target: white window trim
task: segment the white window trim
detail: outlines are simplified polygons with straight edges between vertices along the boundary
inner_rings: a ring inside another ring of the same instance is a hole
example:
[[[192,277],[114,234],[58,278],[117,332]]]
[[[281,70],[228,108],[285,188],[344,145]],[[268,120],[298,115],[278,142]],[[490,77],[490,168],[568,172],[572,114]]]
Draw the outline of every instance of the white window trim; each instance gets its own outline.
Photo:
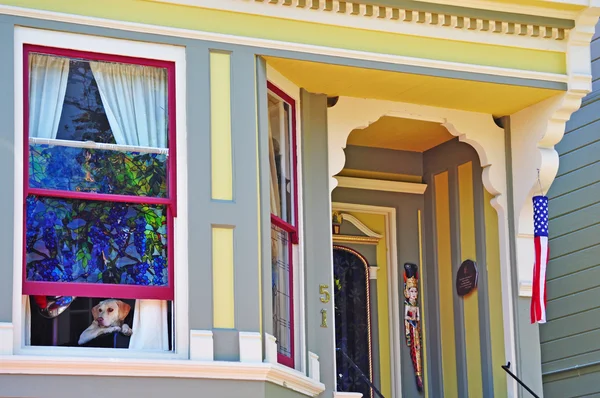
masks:
[[[307,361],[305,325],[304,274],[304,243],[302,238],[304,234],[303,220],[302,181],[302,157],[301,136],[300,97],[300,88],[293,83],[272,67],[267,64],[267,80],[283,91],[295,101],[296,127],[296,176],[297,198],[298,208],[296,209],[297,215],[297,227],[299,239],[299,243],[293,245],[292,256],[293,265],[294,317],[294,365],[296,369],[305,374],[307,373]]]
[[[187,232],[188,228],[187,201],[187,143],[186,120],[186,71],[185,48],[176,46],[138,42],[94,36],[20,27],[15,27],[14,56],[14,114],[15,120],[14,209],[13,309],[13,354],[46,356],[50,355],[80,357],[187,359],[189,346],[188,303],[188,275]],[[25,310],[26,298],[22,296],[23,241],[23,177],[24,169],[22,156],[23,151],[23,54],[23,44],[30,44],[133,57],[155,59],[175,62],[176,78],[176,116],[177,184],[178,188],[177,199],[179,212],[174,221],[175,298],[174,302],[175,332],[175,352],[159,352],[118,349],[107,349],[75,347],[33,347],[24,345],[26,328]]]

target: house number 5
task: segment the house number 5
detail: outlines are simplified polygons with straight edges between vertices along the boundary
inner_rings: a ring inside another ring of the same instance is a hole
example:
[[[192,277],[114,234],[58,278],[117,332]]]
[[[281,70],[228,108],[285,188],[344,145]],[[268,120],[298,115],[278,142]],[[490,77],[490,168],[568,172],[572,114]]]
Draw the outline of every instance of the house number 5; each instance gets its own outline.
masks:
[[[319,287],[319,294],[323,296],[320,297],[320,301],[323,303],[328,303],[330,300],[330,294],[328,290],[328,285],[324,284],[321,284]]]

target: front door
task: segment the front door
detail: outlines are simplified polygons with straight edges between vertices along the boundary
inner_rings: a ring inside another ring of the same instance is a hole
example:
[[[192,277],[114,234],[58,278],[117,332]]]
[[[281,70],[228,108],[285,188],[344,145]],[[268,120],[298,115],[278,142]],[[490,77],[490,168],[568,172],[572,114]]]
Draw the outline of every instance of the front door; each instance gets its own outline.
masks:
[[[373,381],[373,368],[371,330],[369,281],[369,265],[365,257],[355,250],[344,246],[333,246],[334,281],[336,354],[337,386],[338,391],[347,392],[361,392],[365,398],[372,396],[371,390],[367,381]]]

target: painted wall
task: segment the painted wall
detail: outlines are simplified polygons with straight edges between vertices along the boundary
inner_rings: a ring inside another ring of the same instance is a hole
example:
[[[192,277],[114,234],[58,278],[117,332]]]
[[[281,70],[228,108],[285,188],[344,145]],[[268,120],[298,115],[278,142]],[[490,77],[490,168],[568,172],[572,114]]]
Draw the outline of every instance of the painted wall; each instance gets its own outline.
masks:
[[[557,177],[548,194],[550,198],[550,258],[547,274],[547,323],[540,326],[540,332],[544,396],[550,398],[561,397],[597,396],[600,392],[600,368],[597,364],[600,360],[600,246],[600,164],[599,159],[600,137],[598,133],[600,125],[600,38],[598,26],[591,46],[592,50],[593,91],[584,99],[580,110],[573,114],[567,125],[564,139],[555,147],[560,155],[560,163]]]
[[[432,396],[449,397],[506,397],[506,380],[500,368],[504,360],[504,354],[497,226],[497,216],[489,204],[490,197],[483,188],[479,160],[473,148],[454,139],[424,153],[424,181],[428,186],[425,196],[426,229],[425,233],[426,263],[424,276],[430,286],[437,286],[437,291],[427,295],[430,358],[435,358],[430,367]],[[478,289],[462,298],[457,295],[455,285],[456,273],[461,263],[469,258],[478,264]]]

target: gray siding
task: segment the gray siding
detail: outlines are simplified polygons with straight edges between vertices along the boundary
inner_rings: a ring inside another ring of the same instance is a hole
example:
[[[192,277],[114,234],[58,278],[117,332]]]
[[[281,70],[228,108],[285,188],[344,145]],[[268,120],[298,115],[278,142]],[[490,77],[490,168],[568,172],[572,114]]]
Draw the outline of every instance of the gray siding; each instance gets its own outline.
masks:
[[[540,327],[544,397],[576,397],[600,395],[600,368],[596,365],[600,360],[600,51],[600,36],[597,32],[592,43],[593,92],[584,99],[580,110],[574,114],[567,124],[565,136],[556,148],[560,156],[560,165],[557,177],[549,193],[550,201],[550,259],[547,276],[547,312],[548,322]]]

